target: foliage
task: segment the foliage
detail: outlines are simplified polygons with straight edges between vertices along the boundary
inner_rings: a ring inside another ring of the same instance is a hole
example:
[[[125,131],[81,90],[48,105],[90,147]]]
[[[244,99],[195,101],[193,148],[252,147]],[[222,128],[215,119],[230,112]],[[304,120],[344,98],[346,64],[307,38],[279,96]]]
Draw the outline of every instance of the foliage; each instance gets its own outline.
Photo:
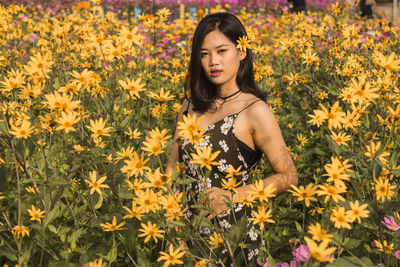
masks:
[[[97,264],[145,266],[167,264],[213,264],[240,246],[246,246],[244,239],[252,224],[265,243],[258,246],[258,258],[254,257],[249,265],[294,261],[307,266],[318,266],[322,260],[329,266],[371,266],[381,263],[390,267],[398,264],[400,246],[398,181],[400,174],[399,157],[400,103],[399,84],[400,60],[398,56],[400,27],[388,25],[385,19],[361,20],[342,6],[333,5],[328,13],[316,12],[293,14],[283,12],[278,15],[242,12],[237,13],[246,25],[255,58],[256,80],[270,94],[268,101],[278,119],[285,139],[297,168],[300,185],[266,203],[254,200],[254,211],[273,211],[270,221],[260,228],[256,220],[248,221],[245,215],[226,232],[206,218],[204,205],[197,205],[204,211],[192,220],[185,219],[186,196],[178,192],[178,186],[192,182],[177,170],[171,177],[164,174],[177,117],[183,97],[183,83],[190,54],[190,41],[197,22],[189,19],[166,23],[169,10],[162,9],[127,22],[116,18],[115,13],[102,14],[96,6],[55,17],[48,12],[30,12],[20,6],[13,6],[0,7],[0,66],[0,162],[1,166],[0,201],[0,257],[4,263],[39,266]],[[264,159],[254,180],[269,176],[272,172]],[[180,240],[192,243],[184,253],[179,247]],[[200,225],[212,229],[210,236],[199,233]],[[228,196],[227,205],[233,207]]]

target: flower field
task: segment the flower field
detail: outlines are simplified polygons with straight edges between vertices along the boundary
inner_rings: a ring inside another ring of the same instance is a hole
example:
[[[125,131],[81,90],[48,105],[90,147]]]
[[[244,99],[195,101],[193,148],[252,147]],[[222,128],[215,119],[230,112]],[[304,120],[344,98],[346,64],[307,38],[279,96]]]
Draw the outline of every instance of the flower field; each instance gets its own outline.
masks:
[[[254,185],[249,198],[240,201],[253,209],[251,218],[244,216],[227,230],[203,216],[208,205],[197,205],[202,211],[190,221],[184,216],[187,200],[182,188],[191,181],[184,173],[185,166],[178,164],[172,176],[164,173],[184,93],[185,75],[190,56],[191,39],[198,21],[187,17],[169,22],[170,9],[162,9],[125,21],[112,12],[105,12],[93,0],[91,6],[63,12],[54,17],[51,12],[14,5],[0,7],[0,264],[11,266],[224,266],[228,260],[244,266],[400,266],[400,205],[399,188],[400,166],[400,28],[379,17],[372,20],[360,19],[349,6],[333,4],[327,12],[290,13],[278,10],[273,12],[237,10],[237,14],[245,25],[250,38],[240,43],[255,53],[255,73],[258,84],[269,93],[268,103],[275,113],[298,172],[299,185],[276,197],[272,188],[258,181],[273,173],[267,161],[263,159],[252,177]],[[204,136],[192,116],[178,125],[185,136],[197,141]],[[206,171],[214,150],[191,155],[201,171]],[[234,192],[236,170],[228,170],[224,189]],[[263,241],[256,245],[247,237],[249,232]],[[243,257],[242,248],[252,251],[251,257]],[[191,243],[188,249],[180,245],[180,241]],[[231,198],[227,195],[227,205],[233,209]],[[215,12],[224,7],[218,6],[209,12]],[[212,231],[201,231],[205,226]]]

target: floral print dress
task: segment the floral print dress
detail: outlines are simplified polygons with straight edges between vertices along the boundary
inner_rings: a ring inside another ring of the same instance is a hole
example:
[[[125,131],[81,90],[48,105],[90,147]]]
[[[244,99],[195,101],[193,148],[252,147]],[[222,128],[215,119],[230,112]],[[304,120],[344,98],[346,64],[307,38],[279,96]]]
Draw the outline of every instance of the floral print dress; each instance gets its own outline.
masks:
[[[189,204],[194,204],[196,201],[196,194],[212,187],[217,187],[222,188],[221,179],[230,180],[226,178],[227,170],[231,165],[234,169],[238,169],[241,165],[240,175],[235,177],[237,182],[241,182],[240,186],[246,185],[249,180],[251,173],[259,163],[262,153],[259,149],[253,150],[235,136],[235,130],[233,126],[235,120],[240,113],[256,102],[261,100],[256,100],[238,112],[227,116],[216,122],[207,126],[204,130],[204,137],[199,143],[199,149],[203,149],[208,146],[212,147],[212,152],[221,151],[215,160],[220,165],[212,166],[211,172],[206,172],[204,167],[202,170],[199,165],[191,163],[192,159],[191,154],[196,152],[196,146],[191,143],[186,139],[181,141],[179,147],[179,162],[186,166],[185,175],[197,180],[187,185],[186,190]],[[235,203],[233,208],[234,214],[229,210],[217,216],[217,220],[221,228],[225,230],[230,228],[235,219],[237,220],[246,213],[249,216],[249,210],[244,207],[242,203]],[[247,260],[255,260],[259,251],[255,250],[247,250]],[[248,233],[248,240],[257,241],[257,235],[253,226]],[[188,208],[185,215],[188,219],[192,219],[196,214],[196,209]],[[204,226],[199,232],[206,235],[211,234],[211,230]]]

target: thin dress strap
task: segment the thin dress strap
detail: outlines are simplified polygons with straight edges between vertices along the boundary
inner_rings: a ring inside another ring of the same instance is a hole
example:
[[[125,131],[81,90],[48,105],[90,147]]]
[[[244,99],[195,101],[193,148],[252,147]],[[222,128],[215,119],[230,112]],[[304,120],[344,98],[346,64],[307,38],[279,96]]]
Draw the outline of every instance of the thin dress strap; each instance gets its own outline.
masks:
[[[235,114],[237,115],[249,107],[255,103],[259,101],[263,101],[260,99],[258,99],[254,101],[238,112]]]

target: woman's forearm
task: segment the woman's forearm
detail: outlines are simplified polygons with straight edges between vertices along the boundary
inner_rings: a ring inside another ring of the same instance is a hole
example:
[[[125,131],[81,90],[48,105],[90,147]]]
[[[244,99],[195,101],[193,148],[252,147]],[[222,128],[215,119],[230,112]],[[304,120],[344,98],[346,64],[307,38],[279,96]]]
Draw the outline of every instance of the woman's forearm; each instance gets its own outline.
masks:
[[[165,173],[168,175],[170,175],[173,173],[173,169],[177,160],[178,160],[178,145],[176,142],[172,145],[169,158],[167,162]]]
[[[275,189],[277,190],[273,193],[276,195],[282,194],[282,193],[286,192],[286,190],[290,188],[290,185],[297,185],[298,181],[297,174],[295,170],[292,171],[287,173],[278,173],[271,176],[263,180],[264,186],[265,187],[269,185],[270,184],[274,184]],[[236,192],[233,196],[233,201],[235,202],[247,197],[250,193],[252,191],[251,186],[253,184],[249,184],[244,186],[236,188],[237,194]]]

